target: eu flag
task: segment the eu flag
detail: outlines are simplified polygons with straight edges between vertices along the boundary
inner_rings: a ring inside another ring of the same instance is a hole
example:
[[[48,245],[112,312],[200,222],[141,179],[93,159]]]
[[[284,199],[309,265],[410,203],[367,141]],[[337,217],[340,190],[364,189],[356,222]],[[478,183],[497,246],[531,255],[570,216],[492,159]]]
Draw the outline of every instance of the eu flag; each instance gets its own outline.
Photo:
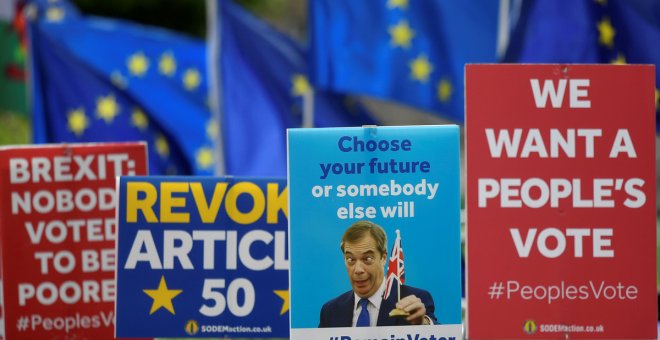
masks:
[[[395,101],[426,110],[458,122],[463,122],[463,69],[466,62],[495,62],[498,4],[494,1],[454,1],[386,0],[361,1],[345,0],[311,0],[310,5],[313,82],[321,88],[332,89],[340,92],[367,95]]]
[[[205,75],[205,43],[164,30],[146,27],[124,21],[81,16],[67,1],[40,0],[32,2],[36,9],[36,18],[29,23],[31,73],[30,82],[34,139],[37,143],[60,142],[91,142],[143,140],[149,142],[149,174],[212,174],[214,161],[213,140],[218,134],[217,123],[213,123],[207,104],[207,93]]]
[[[602,63],[625,64],[656,64],[656,80],[660,75],[660,9],[655,1],[635,0],[614,0],[604,1],[582,0],[537,0],[522,2],[518,18],[511,33],[509,45],[504,61],[526,63]],[[658,115],[659,90],[656,82],[655,96],[656,118],[656,131],[660,131]]]
[[[303,98],[313,92],[313,122],[315,127],[354,126],[375,123],[366,111],[343,96],[320,91],[314,91],[308,79],[307,52],[300,43],[274,29],[266,23],[250,14],[231,1],[220,0],[216,3],[219,44],[219,65],[221,117],[226,173],[232,175],[255,176],[286,176],[286,128],[301,127],[303,119]]]

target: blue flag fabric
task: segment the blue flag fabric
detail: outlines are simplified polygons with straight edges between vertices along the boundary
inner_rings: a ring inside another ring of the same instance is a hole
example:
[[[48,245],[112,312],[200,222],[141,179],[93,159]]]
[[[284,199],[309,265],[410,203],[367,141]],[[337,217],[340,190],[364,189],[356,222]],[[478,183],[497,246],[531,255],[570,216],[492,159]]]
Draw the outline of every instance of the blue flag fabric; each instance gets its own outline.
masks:
[[[205,58],[206,48],[204,42],[188,38],[169,31],[146,27],[124,21],[82,16],[66,1],[34,1],[37,8],[37,18],[29,23],[31,63],[31,85],[34,138],[35,143],[64,142],[91,142],[144,140],[149,144],[149,174],[212,174],[214,161],[213,138],[217,138],[217,128],[210,118],[210,111],[206,104]]]
[[[222,123],[213,119],[210,111],[207,84],[207,48],[205,42],[177,34],[167,30],[144,26],[125,21],[80,15],[74,6],[63,0],[35,0],[38,10],[37,19],[30,23],[31,80],[34,139],[37,143],[60,142],[92,142],[144,140],[148,142],[150,174],[213,174],[217,155],[214,150],[216,138],[223,138],[226,173],[239,176],[286,176],[286,127],[301,127],[303,94],[311,89],[307,76],[306,51],[296,42],[277,32],[260,20],[248,14],[230,2],[221,1],[221,58],[218,62],[222,81],[221,94]],[[375,123],[365,111],[342,96],[326,93],[319,93],[314,96],[315,127],[356,126]]]
[[[312,90],[308,77],[306,53],[300,43],[280,33],[261,20],[248,13],[232,2],[221,0],[217,4],[220,41],[219,52],[220,60],[221,102],[224,150],[232,149],[231,153],[225,153],[226,174],[233,175],[286,176],[286,128],[301,127],[302,122],[304,94]],[[343,96],[331,93],[314,91],[314,127],[360,126],[366,124],[375,124],[373,120],[363,108]]]
[[[494,1],[445,1],[399,0],[358,1],[346,0],[311,0],[310,4],[312,67],[311,71],[313,82],[320,88],[331,89],[340,92],[367,95],[404,103],[459,122],[463,122],[463,73],[465,62],[496,62],[498,3]]]
[[[656,2],[641,0],[614,0],[604,1],[582,0],[536,0],[522,2],[518,19],[513,28],[504,62],[535,63],[598,63],[631,64],[656,64],[656,79],[660,77],[660,7]],[[659,92],[656,80],[656,131],[660,131],[659,108]]]

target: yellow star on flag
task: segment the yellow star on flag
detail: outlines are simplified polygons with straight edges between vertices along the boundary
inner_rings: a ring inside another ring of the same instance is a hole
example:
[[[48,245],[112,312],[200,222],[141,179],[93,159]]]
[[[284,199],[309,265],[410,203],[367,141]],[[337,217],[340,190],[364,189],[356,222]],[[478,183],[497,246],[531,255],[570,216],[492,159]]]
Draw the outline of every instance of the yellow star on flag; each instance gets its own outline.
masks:
[[[140,77],[144,76],[147,71],[149,67],[149,61],[146,57],[142,52],[137,52],[129,57],[127,64],[128,69],[131,74],[135,76]]]
[[[283,303],[280,311],[280,315],[282,315],[289,311],[290,301],[290,297],[289,290],[274,290],[274,293],[278,296],[283,300]]]
[[[210,148],[206,147],[202,147],[197,151],[196,158],[197,164],[199,168],[204,169],[209,169],[214,163],[213,150]]]
[[[61,8],[57,7],[49,7],[46,12],[46,20],[49,22],[61,22],[63,19],[65,15],[65,11]]]
[[[657,87],[655,90],[655,103],[656,111],[659,107],[660,101],[660,91]]]
[[[158,309],[163,308],[167,309],[171,313],[175,315],[172,299],[174,298],[182,292],[182,290],[168,289],[164,276],[161,276],[159,285],[157,289],[143,289],[143,292],[153,299],[153,301],[150,312],[150,315],[157,311]]]
[[[167,52],[162,54],[159,60],[159,70],[161,74],[172,77],[171,76],[175,73],[176,69],[176,62],[171,52]]]
[[[164,136],[159,134],[156,138],[155,143],[156,152],[162,157],[164,158],[169,156],[169,146],[167,141],[165,137]]]
[[[206,129],[207,137],[212,140],[215,140],[219,135],[219,125],[215,119],[211,119],[207,122],[206,127]]]
[[[448,79],[443,79],[438,83],[437,90],[438,98],[442,103],[447,102],[450,98],[452,94],[453,90],[451,83]]]
[[[89,125],[89,121],[85,113],[83,108],[79,108],[69,112],[67,116],[68,126],[69,130],[71,130],[78,138],[82,135],[84,131]]]
[[[126,89],[128,84],[128,82],[126,78],[118,71],[113,71],[111,74],[110,79],[112,83],[113,84],[117,87],[121,89]]]
[[[391,38],[391,44],[396,47],[399,46],[407,49],[411,46],[411,41],[416,33],[411,29],[406,20],[400,20],[395,26],[391,26],[388,30],[390,34]]]
[[[292,76],[292,88],[291,90],[293,95],[297,97],[302,96],[311,91],[311,87],[305,75],[300,74],[296,74]]]
[[[610,18],[604,18],[598,23],[599,39],[599,43],[609,48],[613,48],[614,44],[614,37],[616,33],[609,19]]]
[[[411,61],[409,65],[411,69],[411,75],[413,79],[424,83],[428,82],[429,77],[433,70],[433,65],[430,63],[425,55],[421,55],[412,61]]]
[[[622,53],[618,53],[617,57],[611,61],[611,64],[620,65],[624,65],[627,63],[625,57]]]
[[[142,110],[138,108],[134,108],[132,111],[131,120],[131,124],[139,129],[139,130],[144,131],[148,126],[148,119],[146,115]]]
[[[408,5],[408,0],[388,0],[387,7],[391,9],[397,8],[406,9]]]
[[[99,118],[104,120],[107,124],[111,124],[116,116],[119,114],[120,107],[117,103],[113,94],[106,96],[102,96],[97,99],[96,116]]]
[[[183,83],[185,88],[189,91],[191,91],[195,89],[200,85],[201,81],[201,76],[199,71],[193,68],[189,68],[184,72],[183,79]]]

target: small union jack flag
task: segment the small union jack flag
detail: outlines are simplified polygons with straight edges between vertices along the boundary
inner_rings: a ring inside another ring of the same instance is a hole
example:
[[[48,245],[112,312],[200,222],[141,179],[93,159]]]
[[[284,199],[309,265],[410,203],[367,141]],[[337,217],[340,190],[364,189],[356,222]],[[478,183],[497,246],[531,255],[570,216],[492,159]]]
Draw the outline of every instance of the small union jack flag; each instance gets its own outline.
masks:
[[[386,280],[386,288],[382,299],[386,299],[390,296],[393,287],[396,281],[397,289],[397,294],[399,294],[399,288],[402,283],[403,285],[405,281],[404,270],[404,257],[402,248],[401,243],[400,231],[396,230],[397,237],[396,237],[391,253],[388,265],[388,268]]]

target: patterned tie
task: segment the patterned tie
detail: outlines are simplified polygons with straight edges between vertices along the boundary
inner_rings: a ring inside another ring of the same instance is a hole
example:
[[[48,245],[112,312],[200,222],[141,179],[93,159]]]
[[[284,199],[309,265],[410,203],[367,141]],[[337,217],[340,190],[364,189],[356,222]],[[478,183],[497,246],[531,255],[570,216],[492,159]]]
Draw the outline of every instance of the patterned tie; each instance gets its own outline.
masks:
[[[370,320],[369,313],[367,307],[369,301],[365,298],[362,298],[359,302],[360,306],[362,307],[356,323],[356,327],[369,327],[370,325]]]

